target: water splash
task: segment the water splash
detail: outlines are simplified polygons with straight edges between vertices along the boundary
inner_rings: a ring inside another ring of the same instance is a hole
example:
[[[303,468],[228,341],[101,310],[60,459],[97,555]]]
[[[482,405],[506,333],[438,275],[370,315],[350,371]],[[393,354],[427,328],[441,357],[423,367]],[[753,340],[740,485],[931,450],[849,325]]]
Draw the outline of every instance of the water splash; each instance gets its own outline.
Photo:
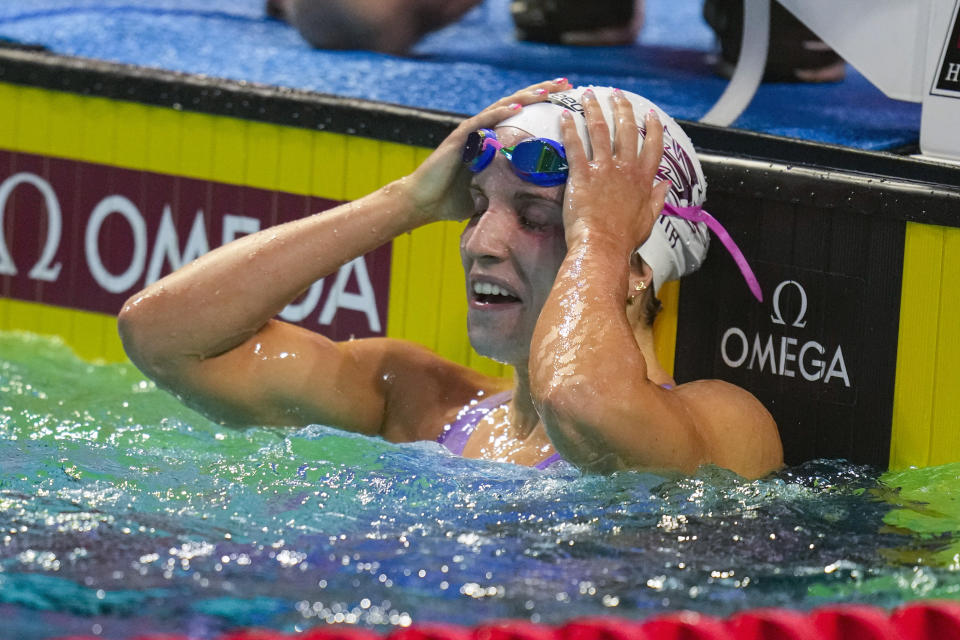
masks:
[[[490,618],[519,618],[556,623],[576,616],[614,614],[635,618],[682,607],[722,615],[750,607],[782,605],[807,608],[828,602],[868,602],[889,606],[918,597],[957,597],[960,592],[958,465],[886,474],[840,461],[814,461],[756,482],[713,467],[687,478],[628,472],[607,476],[583,475],[570,467],[543,472],[519,466],[460,459],[433,443],[395,445],[326,428],[229,430],[186,409],[127,365],[96,365],[81,361],[59,342],[23,334],[0,333],[0,613],[15,636],[31,640],[97,629],[106,638],[153,631],[209,637],[234,626],[257,625],[292,631],[334,621],[377,627],[432,620],[474,624]]]

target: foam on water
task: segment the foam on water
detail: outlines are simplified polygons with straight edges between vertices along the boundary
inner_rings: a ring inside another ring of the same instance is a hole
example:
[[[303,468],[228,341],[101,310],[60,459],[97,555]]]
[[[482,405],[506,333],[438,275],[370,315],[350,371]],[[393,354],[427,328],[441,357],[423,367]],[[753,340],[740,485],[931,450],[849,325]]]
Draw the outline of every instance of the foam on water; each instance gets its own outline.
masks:
[[[960,465],[885,474],[839,461],[814,461],[758,482],[708,467],[693,477],[665,477],[635,472],[593,477],[570,468],[548,471],[456,458],[434,443],[395,445],[314,425],[300,430],[226,429],[184,408],[129,366],[86,364],[55,340],[0,332],[0,615],[15,638],[34,639],[93,631],[112,638],[155,630],[208,637],[232,627],[256,625],[292,631],[334,621],[382,628],[430,620],[474,624],[490,618],[520,618],[556,623],[576,616],[614,614],[635,618],[682,607],[722,615],[744,608],[779,605],[807,608],[828,602],[867,602],[888,606],[920,597],[959,597]]]

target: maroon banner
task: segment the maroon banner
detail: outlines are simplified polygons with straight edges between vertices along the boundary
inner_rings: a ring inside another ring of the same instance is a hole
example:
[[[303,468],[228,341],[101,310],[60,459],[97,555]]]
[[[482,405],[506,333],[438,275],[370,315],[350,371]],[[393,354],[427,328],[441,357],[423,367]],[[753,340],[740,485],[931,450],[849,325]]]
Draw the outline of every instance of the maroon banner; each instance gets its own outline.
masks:
[[[243,235],[336,206],[338,202],[324,199],[14,152],[0,151],[0,296],[90,311],[116,314],[125,300],[136,291],[214,248]],[[281,318],[337,339],[385,335],[390,275],[391,246],[386,245],[345,265],[335,274],[319,281],[282,313]]]

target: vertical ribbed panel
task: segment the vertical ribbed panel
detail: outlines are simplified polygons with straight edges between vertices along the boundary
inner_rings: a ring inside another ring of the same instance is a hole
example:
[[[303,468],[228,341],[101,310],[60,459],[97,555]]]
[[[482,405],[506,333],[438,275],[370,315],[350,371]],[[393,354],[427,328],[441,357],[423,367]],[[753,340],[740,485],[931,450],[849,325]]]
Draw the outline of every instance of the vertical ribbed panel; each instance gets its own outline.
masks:
[[[943,262],[940,292],[940,317],[937,341],[936,376],[934,391],[934,405],[931,438],[931,453],[929,464],[936,465],[960,461],[960,298],[960,229],[944,229]]]
[[[84,98],[72,94],[62,93],[49,93],[48,98],[51,104],[50,114],[46,126],[50,134],[48,145],[33,152],[70,158],[81,158],[83,150],[83,128],[78,122],[78,114],[82,113]],[[142,166],[136,166],[131,168],[145,168],[147,148],[145,143],[146,123],[144,119],[145,115],[141,114],[138,124],[142,127],[142,133],[135,139],[124,138],[120,144],[140,148],[137,158]]]
[[[50,102],[47,91],[34,89],[24,89],[20,95],[16,106],[18,124],[15,137],[16,148],[23,150],[34,148],[48,148],[50,131],[46,124],[50,120],[51,114]]]
[[[960,284],[960,229],[908,223],[906,238],[893,427],[890,466],[895,469],[911,466],[937,465],[960,460],[960,367],[960,298],[956,293]]]
[[[379,173],[378,184],[384,185],[404,177],[413,171],[418,165],[418,158],[420,149],[414,147],[385,142],[381,142],[379,152]]]
[[[22,89],[8,84],[0,83],[0,127],[0,139],[4,146],[8,146],[12,149],[16,149],[17,133],[19,127],[18,98]]]
[[[280,148],[278,127],[264,123],[249,122],[246,129],[246,152],[243,185],[264,189],[271,189],[276,184],[278,179]]]
[[[181,134],[183,138],[178,175],[205,180],[210,180],[213,171],[214,135],[213,119],[206,115],[186,112],[181,114]]]
[[[457,362],[468,363],[478,368],[485,367],[484,372],[493,375],[503,375],[499,367],[488,367],[488,361],[477,356],[470,346],[468,339],[464,339],[467,329],[467,302],[465,290],[465,278],[461,263],[459,248],[459,239],[464,223],[445,223],[441,249],[446,270],[440,280],[440,300],[437,315],[439,322],[437,351],[445,356]],[[477,360],[474,364],[470,362],[471,355]]]
[[[180,112],[167,109],[147,108],[146,122],[147,134],[147,170],[159,173],[173,173],[179,162],[181,141],[181,129]]]
[[[940,291],[942,271],[944,228],[908,223],[906,227],[905,248],[901,303],[890,467],[896,469],[917,465],[924,466],[929,464],[935,384]]]
[[[345,200],[351,201],[364,196],[382,186],[380,182],[380,150],[383,143],[367,138],[351,137],[347,139],[346,154],[345,178],[346,182]]]
[[[409,281],[411,246],[411,234],[405,234],[394,239],[391,251],[390,300],[388,311],[386,333],[388,337],[399,338],[406,335],[406,327],[408,303],[410,292]],[[409,170],[413,170],[428,154],[429,150],[419,148],[409,147]],[[400,170],[399,159],[395,157],[391,160],[398,165],[396,170]],[[397,148],[397,145],[390,145],[391,148]],[[396,151],[390,155],[396,155]]]
[[[313,149],[311,195],[328,198],[339,201],[346,199],[346,167],[343,159],[346,154],[347,137],[341,135],[319,132],[312,136]]]
[[[104,98],[88,98],[82,101],[81,115],[76,124],[81,132],[81,155],[79,159],[102,164],[118,164],[120,160],[116,157],[117,149],[117,125],[115,115],[116,107],[118,103]],[[58,141],[51,140],[51,145],[54,149]]]
[[[6,325],[3,329],[12,330],[35,331],[40,327],[42,315],[45,309],[41,306],[36,304],[29,304],[4,298],[2,301],[7,310],[4,316]],[[73,331],[72,324],[65,324],[50,332],[61,336],[69,342]]]
[[[117,164],[131,169],[146,170],[148,159],[147,143],[148,135],[148,108],[141,104],[117,102],[114,107],[116,115],[115,124],[117,129],[116,144],[116,152]],[[54,94],[54,100],[59,100],[58,94]]]
[[[410,234],[407,276],[408,280],[406,309],[404,321],[404,337],[433,349],[437,348],[440,322],[437,315],[442,308],[441,297],[441,284],[446,273],[442,248],[445,239],[444,223],[423,226]]]
[[[658,294],[663,306],[655,321],[654,327],[655,339],[655,350],[657,358],[666,371],[672,376],[674,371],[680,290],[680,281],[671,281],[663,284]]]
[[[278,165],[279,172],[277,182],[274,189],[291,193],[302,194],[309,194],[311,185],[313,172],[313,148],[311,136],[302,131],[282,127],[279,131],[279,143],[280,153]]]

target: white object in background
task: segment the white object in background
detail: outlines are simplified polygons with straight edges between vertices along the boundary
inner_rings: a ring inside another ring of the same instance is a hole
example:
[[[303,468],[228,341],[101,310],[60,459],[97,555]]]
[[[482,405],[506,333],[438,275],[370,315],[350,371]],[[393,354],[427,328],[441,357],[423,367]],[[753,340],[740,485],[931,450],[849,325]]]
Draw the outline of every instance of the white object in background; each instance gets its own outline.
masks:
[[[923,155],[960,162],[960,0],[777,0],[888,97],[922,103],[920,148]],[[727,126],[735,120],[751,101],[762,76],[768,49],[776,53],[776,42],[769,46],[769,0],[744,0],[744,31],[740,58],[732,79],[721,98],[701,120],[706,123]],[[759,28],[764,21],[767,29]]]
[[[923,99],[920,147],[923,154],[960,162],[960,0],[956,0],[951,14],[947,3],[939,3],[932,14],[929,49]],[[943,37],[936,37],[939,31]]]
[[[951,75],[960,63],[960,35],[957,30],[959,0],[778,0],[793,14],[885,94],[896,99],[923,103],[920,146],[922,154],[960,161],[960,77],[954,83]]]
[[[930,9],[934,3],[944,4],[953,0],[779,0],[779,2],[864,76],[890,98],[919,102],[922,95],[929,38],[935,34],[931,32]]]
[[[721,126],[728,126],[734,122],[750,103],[762,80],[769,50],[770,14],[770,0],[744,0],[744,25],[741,42],[740,55],[732,77],[720,98],[700,121],[706,124]]]

